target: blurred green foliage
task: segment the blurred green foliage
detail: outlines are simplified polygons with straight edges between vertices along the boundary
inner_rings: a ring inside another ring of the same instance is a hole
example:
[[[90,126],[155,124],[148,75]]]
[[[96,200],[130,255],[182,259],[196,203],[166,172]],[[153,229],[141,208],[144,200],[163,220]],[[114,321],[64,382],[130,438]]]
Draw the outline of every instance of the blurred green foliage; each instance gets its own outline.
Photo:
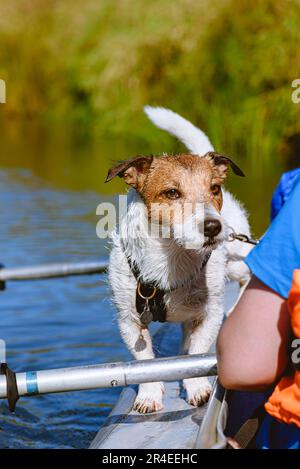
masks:
[[[161,151],[162,142],[172,142],[148,123],[141,110],[145,103],[170,107],[202,127],[209,135],[217,149],[249,160],[258,168],[263,164],[271,165],[283,158],[294,158],[300,147],[300,130],[299,107],[291,102],[291,82],[300,76],[300,4],[298,0],[166,0],[17,0],[0,0],[0,77],[6,79],[8,98],[5,114],[13,118],[42,118],[49,121],[73,122],[81,128],[89,129],[92,134],[133,139],[146,150]]]

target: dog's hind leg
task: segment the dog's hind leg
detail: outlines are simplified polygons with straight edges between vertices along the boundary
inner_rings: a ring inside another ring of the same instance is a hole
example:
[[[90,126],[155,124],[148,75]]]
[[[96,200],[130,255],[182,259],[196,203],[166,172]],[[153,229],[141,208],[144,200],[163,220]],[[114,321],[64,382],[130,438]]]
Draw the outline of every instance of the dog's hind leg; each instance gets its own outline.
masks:
[[[246,284],[247,284],[251,276],[250,271],[246,263],[242,260],[240,261],[232,261],[228,262],[226,270],[226,275],[229,280],[238,282],[240,286],[241,287],[242,287]]]
[[[154,358],[154,354],[152,346],[152,340],[148,329],[146,328],[141,329],[139,325],[134,321],[130,319],[125,320],[123,319],[119,321],[121,334],[124,341],[129,349],[137,360],[151,359]],[[133,409],[141,413],[152,413],[163,409],[163,400],[164,386],[162,382],[155,382],[153,383],[146,383],[140,384],[137,396],[134,403]]]
[[[238,282],[240,287],[239,295],[237,299],[233,305],[227,312],[226,316],[229,316],[236,306],[248,285],[251,278],[251,274],[249,269],[247,265],[244,261],[230,261],[227,266],[227,271],[226,273],[229,280]]]

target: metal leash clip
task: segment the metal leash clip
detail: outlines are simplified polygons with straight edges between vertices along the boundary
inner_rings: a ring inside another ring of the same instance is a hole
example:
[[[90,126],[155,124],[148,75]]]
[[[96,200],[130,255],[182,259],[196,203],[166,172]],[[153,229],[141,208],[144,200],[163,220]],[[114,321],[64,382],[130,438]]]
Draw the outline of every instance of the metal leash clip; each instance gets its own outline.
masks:
[[[255,240],[249,237],[248,235],[240,233],[236,233],[232,227],[229,228],[233,231],[229,234],[229,242],[236,240],[250,244],[254,245],[258,245],[259,244],[259,240]]]

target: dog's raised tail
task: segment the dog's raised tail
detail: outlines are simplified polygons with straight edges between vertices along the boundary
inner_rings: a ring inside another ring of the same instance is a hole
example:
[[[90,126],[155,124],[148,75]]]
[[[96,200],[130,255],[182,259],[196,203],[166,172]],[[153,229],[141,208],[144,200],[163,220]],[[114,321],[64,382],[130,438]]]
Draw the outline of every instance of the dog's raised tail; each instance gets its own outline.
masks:
[[[166,131],[180,140],[189,150],[193,154],[203,155],[209,151],[215,151],[209,139],[203,132],[187,120],[171,110],[160,107],[145,106],[144,110],[149,119],[158,127]]]

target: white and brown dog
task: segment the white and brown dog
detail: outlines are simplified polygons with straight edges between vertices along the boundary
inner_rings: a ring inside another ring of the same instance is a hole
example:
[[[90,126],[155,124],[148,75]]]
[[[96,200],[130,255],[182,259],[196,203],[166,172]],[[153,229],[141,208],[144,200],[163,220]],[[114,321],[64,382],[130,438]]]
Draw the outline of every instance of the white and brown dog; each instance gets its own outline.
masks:
[[[147,326],[153,319],[184,323],[186,332],[185,349],[189,354],[206,353],[215,340],[224,315],[224,288],[226,279],[236,280],[242,285],[249,280],[249,271],[243,260],[249,251],[249,246],[237,241],[229,241],[229,230],[250,235],[246,213],[233,196],[222,188],[230,166],[237,175],[243,176],[241,170],[228,158],[215,152],[207,137],[189,122],[170,110],[146,107],[145,112],[156,125],[174,135],[185,144],[191,153],[173,156],[163,155],[159,157],[139,156],[123,162],[109,171],[107,181],[119,176],[133,188],[129,193],[128,209],[118,228],[113,234],[113,247],[110,258],[109,278],[118,312],[119,324],[122,337],[136,359],[149,359],[154,358],[150,333]],[[140,384],[134,406],[135,410],[144,413],[161,410],[164,388],[162,382]],[[184,379],[188,403],[197,406],[206,402],[210,393],[210,385],[206,378]],[[183,216],[189,207],[189,216]],[[169,228],[167,237],[163,229]]]

